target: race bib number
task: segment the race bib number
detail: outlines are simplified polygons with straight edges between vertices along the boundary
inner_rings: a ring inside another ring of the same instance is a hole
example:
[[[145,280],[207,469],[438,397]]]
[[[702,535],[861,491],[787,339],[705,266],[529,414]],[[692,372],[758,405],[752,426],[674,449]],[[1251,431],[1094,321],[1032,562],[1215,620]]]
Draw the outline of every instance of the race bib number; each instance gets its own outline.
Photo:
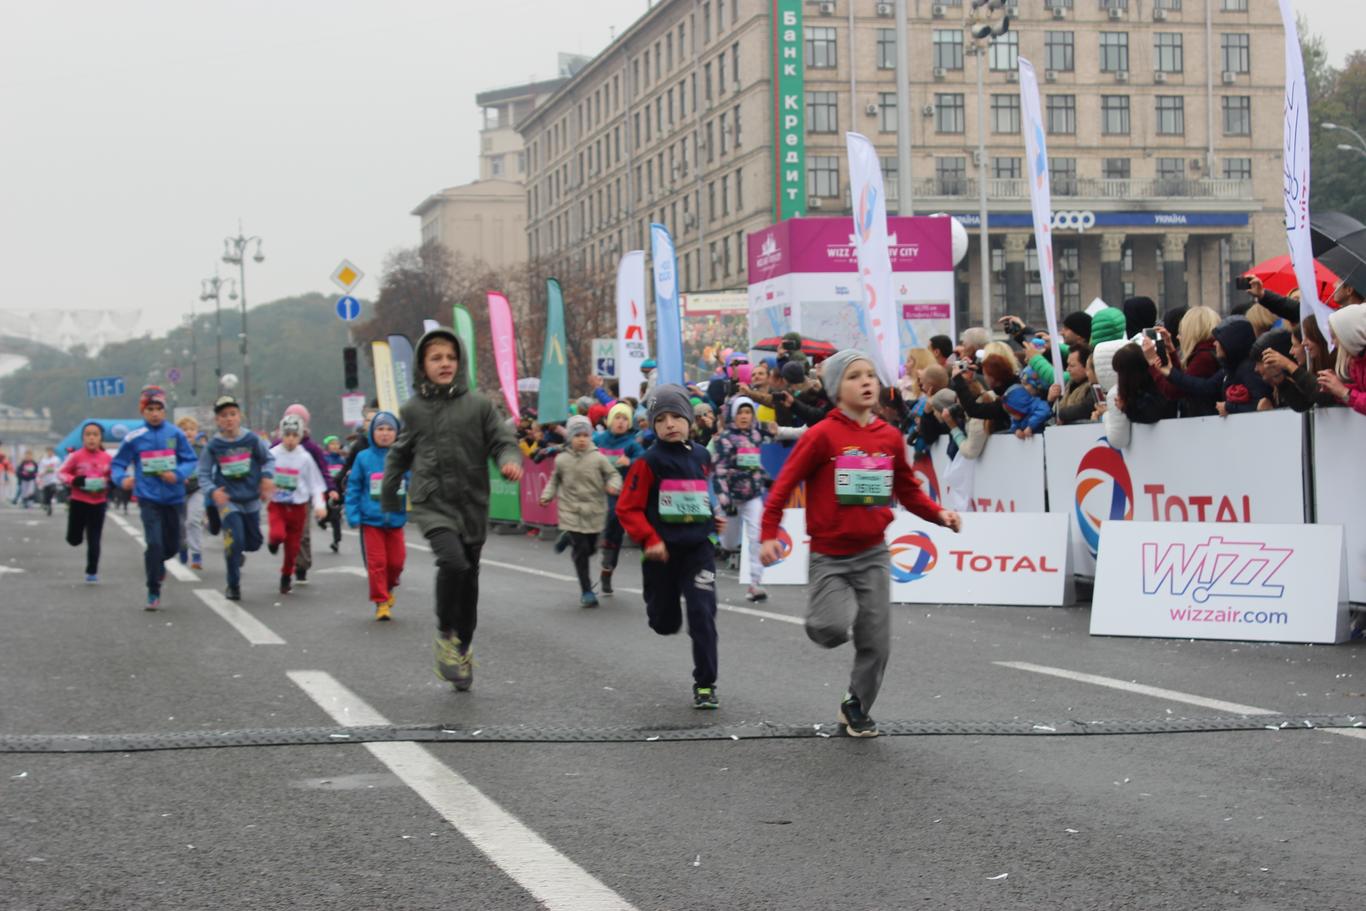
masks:
[[[610,461],[614,462],[625,455],[624,450],[614,449],[600,449],[601,454],[608,458]]]
[[[166,472],[176,470],[176,456],[174,450],[149,450],[139,454],[143,475],[159,475]]]
[[[891,502],[892,484],[892,459],[887,457],[842,456],[835,459],[835,490],[837,501],[843,505],[886,505]]]
[[[220,471],[225,478],[234,479],[249,476],[251,468],[251,453],[243,452],[221,456],[219,463]]]
[[[383,477],[383,472],[377,472],[370,475],[370,495],[372,499],[379,500],[381,496]],[[397,494],[400,498],[406,495],[406,482],[401,480]]]
[[[297,489],[299,485],[299,470],[290,468],[277,468],[274,480],[277,489],[283,491],[293,491]]]
[[[83,489],[88,492],[99,492],[105,490],[106,486],[106,480],[102,477],[84,477]]]
[[[742,448],[737,451],[737,466],[742,469],[751,470],[757,470],[761,469],[761,465],[760,450],[756,448]]]
[[[659,513],[662,521],[673,524],[681,524],[707,522],[711,515],[708,489],[706,480],[665,480],[660,483],[658,498]]]
[[[328,469],[329,476],[334,480],[339,477],[344,466],[340,464],[329,464]]]

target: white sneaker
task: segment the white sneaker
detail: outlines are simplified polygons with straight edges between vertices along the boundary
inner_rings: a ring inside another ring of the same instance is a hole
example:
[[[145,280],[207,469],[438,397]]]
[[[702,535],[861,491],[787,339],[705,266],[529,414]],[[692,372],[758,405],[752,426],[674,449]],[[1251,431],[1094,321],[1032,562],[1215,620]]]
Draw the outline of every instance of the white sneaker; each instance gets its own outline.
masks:
[[[746,600],[753,602],[759,602],[766,601],[768,596],[765,590],[761,586],[750,584],[747,589]]]

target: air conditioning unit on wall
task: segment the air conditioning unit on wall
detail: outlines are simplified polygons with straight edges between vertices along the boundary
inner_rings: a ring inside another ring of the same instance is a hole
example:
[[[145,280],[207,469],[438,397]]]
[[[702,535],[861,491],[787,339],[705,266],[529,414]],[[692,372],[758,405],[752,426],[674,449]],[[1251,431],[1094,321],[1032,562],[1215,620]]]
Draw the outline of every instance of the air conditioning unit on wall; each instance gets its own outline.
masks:
[[[823,0],[819,3],[818,7],[820,15],[827,16],[834,15],[835,11],[835,3],[831,0]]]
[[[819,197],[811,197],[808,201],[808,208],[813,209],[820,209],[823,205],[822,199]]]
[[[1162,7],[1156,7],[1153,11],[1153,17],[1154,21],[1162,22],[1166,21],[1168,17],[1168,13],[1166,9]]]
[[[1112,20],[1120,20],[1123,16],[1123,11],[1117,7],[1111,7],[1108,11],[1109,18]]]
[[[869,116],[876,116],[879,112],[879,105],[876,103],[868,103],[865,107],[865,114]]]
[[[1154,81],[1158,84],[1165,84],[1167,81],[1167,73],[1159,71],[1154,74]]]
[[[891,3],[877,3],[876,8],[876,15],[880,17],[892,17],[894,14],[894,5]]]

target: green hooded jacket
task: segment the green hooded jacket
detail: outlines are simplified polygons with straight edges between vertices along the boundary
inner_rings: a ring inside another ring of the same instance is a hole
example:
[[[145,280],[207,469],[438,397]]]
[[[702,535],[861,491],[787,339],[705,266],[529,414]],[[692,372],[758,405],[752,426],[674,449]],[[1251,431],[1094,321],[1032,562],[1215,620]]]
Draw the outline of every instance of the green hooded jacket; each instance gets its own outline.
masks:
[[[488,462],[492,459],[499,468],[509,464],[521,465],[522,457],[511,427],[500,418],[489,399],[468,387],[464,347],[452,329],[438,328],[423,334],[416,347],[413,366],[414,394],[401,409],[401,432],[387,455],[381,491],[381,508],[387,512],[400,511],[399,486],[404,473],[411,470],[408,514],[425,536],[442,528],[455,531],[467,545],[482,544],[486,538],[490,492]],[[453,384],[441,387],[429,381],[421,369],[425,348],[436,337],[454,343],[459,363]]]

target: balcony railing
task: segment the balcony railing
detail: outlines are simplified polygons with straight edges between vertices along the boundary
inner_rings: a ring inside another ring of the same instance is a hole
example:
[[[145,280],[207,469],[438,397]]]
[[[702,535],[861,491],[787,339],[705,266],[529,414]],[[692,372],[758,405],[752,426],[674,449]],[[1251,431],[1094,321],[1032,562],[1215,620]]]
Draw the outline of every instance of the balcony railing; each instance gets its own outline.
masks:
[[[1158,178],[1126,179],[1056,178],[1052,182],[1052,197],[1105,200],[1143,200],[1188,199],[1240,201],[1254,200],[1252,181],[1240,179],[1180,179]],[[978,194],[977,178],[932,178],[918,182],[916,192],[918,197],[968,199],[976,198]],[[992,200],[1012,200],[1029,201],[1028,181],[1021,179],[987,178],[987,197]]]

